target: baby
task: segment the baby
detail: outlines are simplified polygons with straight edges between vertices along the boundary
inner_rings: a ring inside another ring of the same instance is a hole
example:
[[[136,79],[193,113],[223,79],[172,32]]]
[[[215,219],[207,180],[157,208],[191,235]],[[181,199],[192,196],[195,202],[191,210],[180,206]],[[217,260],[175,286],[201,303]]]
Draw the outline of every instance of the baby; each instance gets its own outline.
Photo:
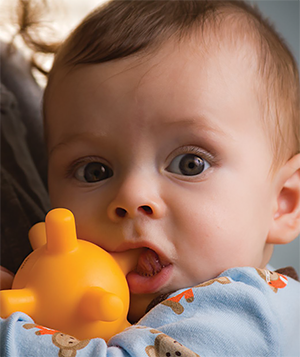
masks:
[[[78,237],[92,242],[111,252],[130,255],[132,250],[141,249],[134,270],[126,276],[132,296],[128,320],[138,323],[110,340],[108,345],[101,339],[86,341],[80,348],[79,356],[299,356],[299,304],[300,284],[293,279],[266,269],[275,244],[290,243],[300,232],[299,78],[294,59],[275,31],[254,8],[241,1],[111,1],[89,15],[64,43],[57,54],[44,97],[44,113],[49,162],[49,191],[52,207],[66,207],[75,214]],[[2,322],[3,353],[7,356],[40,356],[47,351],[47,357],[61,355],[69,348],[75,357],[77,349],[67,338],[59,344],[39,327],[26,315],[17,313]]]

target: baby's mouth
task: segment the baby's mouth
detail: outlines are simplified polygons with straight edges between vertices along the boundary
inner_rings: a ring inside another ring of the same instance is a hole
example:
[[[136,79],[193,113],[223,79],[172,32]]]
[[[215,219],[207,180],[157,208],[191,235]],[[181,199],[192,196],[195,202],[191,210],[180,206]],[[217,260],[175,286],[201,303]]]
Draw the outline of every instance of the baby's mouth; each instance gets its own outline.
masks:
[[[157,253],[151,249],[148,248],[140,254],[135,272],[141,276],[147,277],[151,277],[159,273],[165,266],[161,261]]]
[[[159,255],[153,250],[149,248],[144,248],[139,255],[137,260],[137,264],[134,270],[127,274],[126,276],[130,291],[133,294],[150,294],[158,292],[162,287],[166,285],[172,276],[173,267],[172,263],[168,261],[165,257]]]

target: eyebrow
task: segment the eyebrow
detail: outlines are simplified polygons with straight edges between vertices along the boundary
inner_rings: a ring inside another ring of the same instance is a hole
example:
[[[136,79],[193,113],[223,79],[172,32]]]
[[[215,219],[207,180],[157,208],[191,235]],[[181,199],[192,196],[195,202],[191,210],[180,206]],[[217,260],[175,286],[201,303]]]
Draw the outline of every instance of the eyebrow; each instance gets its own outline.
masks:
[[[174,120],[166,122],[161,122],[160,125],[164,127],[163,130],[170,130],[167,128],[174,127],[180,127],[184,128],[193,126],[199,130],[206,132],[214,133],[218,134],[222,136],[229,136],[223,130],[216,125],[212,125],[208,123],[206,119],[202,116],[200,117],[198,116],[194,118],[189,118]],[[86,142],[98,142],[106,136],[105,133],[97,132],[98,133],[92,132],[83,132],[79,133],[68,135],[64,138],[57,144],[51,149],[48,155],[50,157],[52,153],[61,147],[66,146],[75,142],[75,143],[79,141]]]
[[[67,136],[60,141],[60,142],[53,146],[53,148],[49,151],[48,156],[50,157],[53,153],[55,151],[61,148],[62,147],[67,146],[73,143],[77,143],[79,141],[85,142],[89,142],[93,141],[94,142],[98,142],[105,137],[105,134],[103,133],[83,132],[79,133],[73,134]]]
[[[169,126],[178,125],[187,126],[185,125],[196,126],[202,128],[206,130],[211,131],[224,132],[216,125],[212,125],[208,123],[207,119],[203,116],[195,116],[197,117],[186,118],[175,120],[169,122],[163,123],[164,125]]]
[[[217,124],[213,124],[209,123],[207,119],[203,116],[201,116],[197,115],[197,116],[170,121],[171,122],[162,123],[165,127],[166,130],[170,127],[174,126],[186,128],[187,127],[194,127],[201,131],[208,132],[215,134],[217,134],[224,137],[228,137],[229,134],[224,132]]]

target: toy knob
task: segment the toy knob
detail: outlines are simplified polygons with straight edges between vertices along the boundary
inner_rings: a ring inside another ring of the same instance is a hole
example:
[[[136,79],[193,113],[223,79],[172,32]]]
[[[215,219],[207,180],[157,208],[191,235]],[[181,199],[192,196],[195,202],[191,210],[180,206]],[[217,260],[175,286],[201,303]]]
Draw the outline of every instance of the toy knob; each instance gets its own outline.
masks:
[[[81,300],[80,309],[82,316],[91,320],[99,320],[109,322],[115,321],[121,317],[124,310],[124,306],[122,301],[117,295],[108,292],[101,288],[97,287],[90,287],[86,292]]]
[[[46,225],[47,247],[48,252],[57,252],[63,253],[72,251],[78,247],[77,237],[76,233],[75,220],[73,215],[68,209],[59,208],[50,211],[47,215],[45,221]]]

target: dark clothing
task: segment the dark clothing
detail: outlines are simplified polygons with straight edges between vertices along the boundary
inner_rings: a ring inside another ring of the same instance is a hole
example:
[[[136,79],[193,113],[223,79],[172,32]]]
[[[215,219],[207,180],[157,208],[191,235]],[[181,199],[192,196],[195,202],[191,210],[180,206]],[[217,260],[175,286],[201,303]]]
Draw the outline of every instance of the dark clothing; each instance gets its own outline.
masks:
[[[46,187],[47,167],[46,152],[43,140],[43,129],[41,105],[43,90],[38,86],[31,73],[30,66],[17,50],[9,54],[7,44],[1,43],[1,78],[0,88],[1,126],[1,265],[15,273],[25,257],[32,251],[28,238],[28,231],[36,222],[43,221],[50,206]]]

